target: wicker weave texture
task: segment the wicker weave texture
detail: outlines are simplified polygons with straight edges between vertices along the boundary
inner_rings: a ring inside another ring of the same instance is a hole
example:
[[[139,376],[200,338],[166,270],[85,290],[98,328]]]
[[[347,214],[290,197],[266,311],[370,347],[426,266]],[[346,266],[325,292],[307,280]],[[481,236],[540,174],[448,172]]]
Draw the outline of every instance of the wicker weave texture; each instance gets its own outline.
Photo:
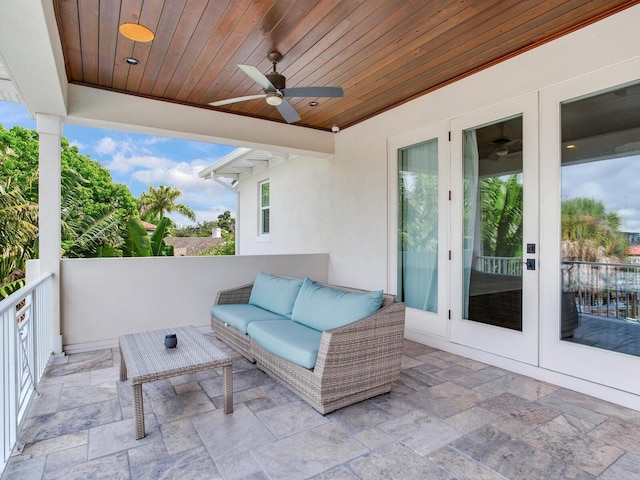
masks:
[[[250,343],[250,350],[259,367],[280,380],[321,413],[327,413],[341,407],[390,391],[392,383],[399,378],[404,330],[404,317],[405,307],[403,303],[394,302],[392,296],[385,294],[386,300],[383,307],[370,316],[344,326],[325,331],[322,337],[315,368],[311,370],[303,368],[267,351],[252,339]]]
[[[249,336],[241,332],[235,328],[227,325],[212,315],[211,320],[211,325],[216,337],[224,342],[246,358],[252,363],[256,362],[250,352]]]
[[[148,382],[213,368],[222,367],[225,387],[223,394],[225,413],[231,413],[233,408],[232,361],[230,357],[194,327],[181,327],[169,330],[161,330],[124,335],[119,338],[121,358],[120,380],[130,378],[133,388],[137,439],[145,437],[142,384]],[[164,337],[169,333],[177,334],[178,344],[176,348],[168,349],[164,347]]]
[[[389,391],[392,384],[400,376],[401,355],[404,335],[405,305],[397,302],[395,296],[384,293],[382,307],[370,316],[343,326],[323,332],[315,369],[310,370],[287,361],[267,351],[245,334],[211,316],[211,324],[216,336],[275,378],[281,381],[316,409],[323,414]],[[219,292],[216,299],[216,304],[248,303],[253,283]],[[329,287],[358,292],[363,290],[353,288],[320,283]]]

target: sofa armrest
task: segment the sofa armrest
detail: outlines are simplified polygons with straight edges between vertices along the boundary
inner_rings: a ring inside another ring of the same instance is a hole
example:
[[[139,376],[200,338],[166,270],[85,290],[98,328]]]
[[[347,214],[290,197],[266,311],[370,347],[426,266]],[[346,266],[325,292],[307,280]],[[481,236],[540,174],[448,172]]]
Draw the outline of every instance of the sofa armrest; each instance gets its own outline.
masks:
[[[215,302],[216,305],[229,304],[245,304],[249,303],[253,283],[242,286],[220,291],[217,294]]]
[[[359,382],[364,380],[375,383],[380,378],[390,382],[397,379],[400,373],[405,321],[405,303],[386,300],[382,307],[371,315],[346,325],[324,331],[322,337],[314,372],[326,379],[327,384]]]

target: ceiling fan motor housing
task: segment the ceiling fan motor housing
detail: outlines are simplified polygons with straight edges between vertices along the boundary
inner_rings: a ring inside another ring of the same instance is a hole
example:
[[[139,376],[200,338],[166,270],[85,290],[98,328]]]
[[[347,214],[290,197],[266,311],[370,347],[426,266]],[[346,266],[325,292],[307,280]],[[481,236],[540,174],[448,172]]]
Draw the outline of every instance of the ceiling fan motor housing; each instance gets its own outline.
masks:
[[[276,72],[272,72],[265,75],[267,78],[277,90],[281,90],[286,88],[286,78],[282,75]]]

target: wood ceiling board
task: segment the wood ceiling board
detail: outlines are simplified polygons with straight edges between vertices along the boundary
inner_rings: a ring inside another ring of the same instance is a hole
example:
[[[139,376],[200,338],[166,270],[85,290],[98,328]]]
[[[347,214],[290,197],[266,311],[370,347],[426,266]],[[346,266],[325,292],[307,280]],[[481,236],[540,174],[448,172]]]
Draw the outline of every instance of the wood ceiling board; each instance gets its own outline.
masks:
[[[67,76],[70,82],[208,108],[211,101],[259,93],[262,89],[236,65],[253,65],[265,74],[271,69],[266,55],[275,48],[285,55],[277,70],[287,78],[287,86],[343,86],[346,97],[335,99],[291,98],[291,103],[303,117],[297,124],[326,129],[336,121],[345,128],[453,81],[622,9],[637,4],[640,0],[557,0],[537,1],[495,0],[410,2],[399,0],[367,0],[337,2],[333,0],[53,0],[63,48]],[[282,122],[279,112],[260,99],[215,109]],[[129,41],[117,33],[117,25],[125,21],[142,23],[156,33],[155,41],[147,44]],[[133,56],[142,62],[133,68],[123,62],[125,56]],[[309,100],[319,100],[320,106],[313,108],[308,106]]]
[[[99,37],[99,44],[98,83],[99,85],[111,87],[113,84],[113,75],[116,62],[116,53],[117,37],[120,35],[118,29],[119,25],[120,13],[119,9],[112,8],[105,2],[101,2],[100,7],[98,31]]]
[[[80,43],[80,29],[77,5],[75,1],[69,0],[54,3],[56,14],[56,18],[62,45],[66,47],[64,58],[67,75],[68,80],[82,80],[82,51]],[[60,20],[64,18],[64,23]]]
[[[115,61],[112,80],[112,88],[116,90],[124,90],[126,87],[127,79],[131,66],[124,59],[133,56],[134,42],[121,35],[117,35]],[[123,0],[120,10],[120,14],[119,25],[123,23],[138,23],[141,11],[142,5],[140,0]]]
[[[87,0],[79,3],[78,10],[80,41],[82,56],[82,77],[78,79],[89,84],[98,84],[99,38],[99,0]]]

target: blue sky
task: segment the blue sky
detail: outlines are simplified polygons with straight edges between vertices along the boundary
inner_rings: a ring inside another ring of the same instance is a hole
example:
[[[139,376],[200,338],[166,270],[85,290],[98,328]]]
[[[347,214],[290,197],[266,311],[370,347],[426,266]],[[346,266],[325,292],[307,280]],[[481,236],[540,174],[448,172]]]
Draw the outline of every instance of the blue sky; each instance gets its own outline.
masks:
[[[136,198],[150,186],[156,187],[160,184],[177,188],[183,192],[177,201],[191,207],[197,215],[197,222],[214,220],[226,210],[230,210],[234,218],[236,209],[236,195],[213,181],[199,178],[198,172],[233,151],[235,147],[124,132],[76,126],[65,123],[62,134],[84,154],[99,162],[110,170],[114,182],[125,184]],[[23,105],[0,101],[0,124],[9,129],[15,125],[36,130],[36,124]],[[168,215],[178,224],[186,225],[194,223],[179,214]]]

